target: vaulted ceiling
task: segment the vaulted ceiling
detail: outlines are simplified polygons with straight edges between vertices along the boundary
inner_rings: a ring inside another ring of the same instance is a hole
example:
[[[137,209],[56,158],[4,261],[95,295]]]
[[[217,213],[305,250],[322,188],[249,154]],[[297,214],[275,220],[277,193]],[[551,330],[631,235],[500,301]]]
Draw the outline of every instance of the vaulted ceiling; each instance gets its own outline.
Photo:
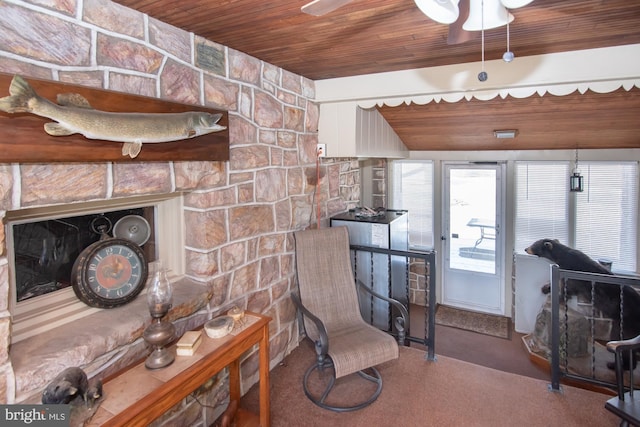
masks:
[[[481,61],[481,32],[459,33],[454,27],[436,23],[423,14],[412,0],[353,0],[324,16],[312,16],[301,12],[300,8],[309,0],[116,0],[116,2],[145,13],[157,19],[314,80]],[[510,26],[510,49],[517,57],[640,43],[640,2],[632,0],[535,0],[524,7],[512,10],[515,19]],[[452,119],[453,127],[444,130],[444,121],[437,130],[424,124],[433,122],[434,107],[405,106],[383,109],[383,114],[411,149],[435,149],[426,140],[425,135],[446,134],[449,141],[461,141],[469,136],[461,133],[459,119]],[[458,103],[439,107],[440,114],[465,117],[465,123],[473,130],[475,120],[493,121],[492,128],[507,128],[500,115],[500,110],[507,111],[503,100],[483,101],[484,115],[459,109]],[[506,49],[506,27],[485,31],[485,60],[501,59]],[[601,109],[598,102],[587,101],[585,107],[576,110],[569,102],[560,104],[567,126],[575,126],[585,117],[596,117]],[[620,143],[626,146],[640,146],[640,119],[629,123]],[[621,116],[628,117],[631,104],[636,118],[640,116],[640,107],[634,102],[609,105],[608,113],[614,116],[617,108]],[[532,100],[534,106],[524,102],[513,103],[512,107],[526,113],[540,101]],[[590,141],[602,141],[604,136],[592,131],[583,136]],[[573,142],[572,129],[565,128],[556,133],[556,140],[566,134]],[[539,130],[534,138],[548,138]],[[638,98],[638,91],[634,90],[628,96]],[[611,125],[611,121],[604,121],[603,126]]]

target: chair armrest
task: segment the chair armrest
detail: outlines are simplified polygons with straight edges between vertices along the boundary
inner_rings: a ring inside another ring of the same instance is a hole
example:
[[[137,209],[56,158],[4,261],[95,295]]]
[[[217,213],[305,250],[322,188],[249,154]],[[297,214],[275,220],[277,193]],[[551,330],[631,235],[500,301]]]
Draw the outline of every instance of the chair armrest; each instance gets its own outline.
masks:
[[[607,342],[606,347],[608,351],[615,354],[615,373],[617,386],[618,396],[619,399],[624,400],[625,388],[624,374],[625,366],[624,353],[628,352],[627,368],[631,369],[630,372],[630,379],[632,383],[631,387],[633,388],[633,368],[629,368],[633,362],[632,361],[634,357],[632,353],[637,352],[640,348],[640,335],[630,339],[611,341]]]
[[[399,345],[406,345],[405,341],[406,335],[406,326],[408,325],[409,317],[408,311],[406,307],[399,301],[395,299],[382,295],[374,291],[367,286],[359,280],[357,280],[357,285],[359,288],[364,290],[373,296],[388,302],[398,309],[400,312],[401,317],[399,316],[395,318],[394,323],[398,332],[398,341]]]
[[[295,306],[299,309],[301,313],[314,323],[319,335],[319,340],[315,342],[315,347],[318,357],[323,359],[328,353],[328,335],[325,327],[322,321],[316,316],[307,309],[302,303],[299,296],[295,293],[291,292],[291,298]]]
[[[626,351],[640,349],[640,334],[634,338],[624,340],[612,341],[607,342],[606,347],[608,351],[614,353],[618,353]]]

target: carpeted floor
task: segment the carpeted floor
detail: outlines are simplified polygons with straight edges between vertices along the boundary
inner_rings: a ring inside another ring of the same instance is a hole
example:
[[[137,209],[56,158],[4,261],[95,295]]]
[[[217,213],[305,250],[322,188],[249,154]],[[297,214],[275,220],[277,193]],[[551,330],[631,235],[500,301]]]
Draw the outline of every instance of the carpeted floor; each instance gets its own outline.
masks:
[[[498,337],[505,339],[510,339],[511,335],[511,319],[507,317],[487,314],[458,309],[442,305],[438,305],[436,309],[436,323],[440,325],[452,327]]]
[[[542,367],[533,363],[522,341],[522,334],[512,331],[510,340],[504,339],[440,325],[436,325],[436,354],[506,372],[543,380],[550,381],[550,373],[547,367]],[[426,350],[424,346],[412,342],[411,347]]]
[[[513,426],[612,427],[618,425],[618,419],[603,408],[608,396],[596,392],[565,386],[561,393],[549,392],[547,381],[504,372],[439,355],[436,362],[426,361],[424,351],[402,346],[399,359],[379,366],[384,382],[382,394],[374,404],[360,411],[344,413],[334,413],[317,407],[304,394],[301,383],[304,371],[314,359],[313,345],[309,340],[304,340],[282,363],[271,371],[271,418],[273,427],[312,426],[382,427],[401,426]],[[257,384],[242,398],[241,407],[255,412],[259,408]],[[349,399],[360,394],[360,388],[352,381],[339,380],[341,399]]]
[[[465,330],[458,327],[452,327],[436,324],[435,345],[435,351],[437,355],[441,355],[499,370],[544,380],[550,380],[550,374],[548,370],[532,363],[529,355],[522,341],[523,334],[511,330],[508,340],[489,335]],[[411,322],[410,327],[413,336],[421,336],[424,332],[424,309],[412,306],[410,311],[411,315]],[[411,347],[426,350],[425,346],[412,342]]]

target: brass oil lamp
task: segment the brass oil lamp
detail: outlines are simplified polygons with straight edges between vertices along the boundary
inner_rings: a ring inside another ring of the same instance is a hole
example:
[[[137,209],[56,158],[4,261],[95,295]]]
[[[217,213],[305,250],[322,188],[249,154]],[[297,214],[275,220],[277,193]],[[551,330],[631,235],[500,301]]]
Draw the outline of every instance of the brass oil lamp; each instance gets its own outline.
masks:
[[[150,314],[153,320],[151,324],[144,330],[143,337],[153,350],[146,360],[144,365],[149,369],[157,369],[168,366],[175,360],[175,353],[165,347],[174,339],[176,330],[174,325],[170,322],[162,320],[172,306],[172,286],[162,265],[158,262],[156,270],[149,288],[147,292],[147,301]]]

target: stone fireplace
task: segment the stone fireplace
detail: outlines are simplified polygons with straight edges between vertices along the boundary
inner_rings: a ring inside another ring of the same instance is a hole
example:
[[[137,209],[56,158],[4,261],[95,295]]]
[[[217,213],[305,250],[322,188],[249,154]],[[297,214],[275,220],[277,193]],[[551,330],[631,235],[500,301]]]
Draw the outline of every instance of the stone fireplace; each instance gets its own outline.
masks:
[[[172,253],[183,254],[184,260],[172,259],[166,262],[176,271],[176,301],[169,317],[176,325],[180,334],[196,327],[235,304],[253,311],[264,312],[272,316],[272,354],[274,363],[298,343],[293,324],[294,312],[287,298],[292,281],[292,249],[289,228],[278,231],[276,218],[260,205],[232,205],[222,210],[206,208],[211,203],[230,191],[226,186],[205,190],[201,180],[219,176],[213,182],[226,182],[227,163],[189,163],[150,164],[6,165],[0,167],[1,188],[10,190],[2,198],[6,207],[18,200],[21,207],[42,212],[61,210],[86,199],[84,203],[99,207],[110,203],[122,206],[132,202],[140,203],[140,197],[150,200],[173,200],[172,205],[180,207],[164,213],[172,219],[164,223],[160,219],[159,228],[173,223],[176,228],[165,240],[178,239],[171,244],[159,245],[161,257],[170,257]],[[147,351],[140,335],[150,320],[144,300],[139,298],[125,306],[107,310],[98,310],[79,321],[73,321],[47,332],[10,345],[11,320],[9,282],[10,267],[4,256],[1,265],[4,314],[2,319],[3,339],[6,359],[4,366],[4,401],[13,403],[38,401],[42,388],[60,371],[69,366],[81,366],[92,376],[105,377],[127,366],[145,355]],[[329,171],[326,188],[336,184],[334,192],[339,193],[340,184],[353,179],[354,163],[341,161],[324,167]],[[159,190],[142,196],[139,191],[126,189],[126,183],[136,181],[142,188]],[[255,364],[249,356],[244,369],[248,386],[255,371]],[[307,225],[312,211],[309,207],[294,226],[299,228]],[[119,196],[97,201],[89,194],[110,194]],[[165,193],[163,189],[180,189],[180,192]],[[3,215],[11,217],[14,210],[5,210]],[[234,237],[235,241],[226,241],[227,233]],[[184,188],[188,181],[195,189]],[[270,185],[267,180],[257,185]]]
[[[0,40],[3,46],[0,72],[161,98],[176,102],[208,106],[229,111],[230,160],[226,162],[164,162],[0,164],[0,221],[15,211],[30,209],[59,209],[72,204],[112,203],[140,197],[178,197],[181,203],[169,232],[178,230],[164,255],[177,258],[176,298],[169,316],[181,334],[234,305],[270,316],[270,351],[272,367],[297,345],[298,333],[289,294],[294,281],[292,231],[316,225],[317,202],[323,227],[330,216],[358,205],[360,180],[358,160],[322,158],[320,175],[315,173],[318,113],[313,82],[244,54],[177,29],[109,1],[55,2],[49,7],[18,0],[2,5]],[[11,345],[12,319],[5,227],[0,227],[0,403],[36,402],[44,386],[66,366],[80,366],[92,376],[106,376],[139,359],[148,352],[140,335],[150,320],[145,303],[139,298],[124,306],[95,313]],[[248,353],[242,364],[243,390],[256,382],[257,357]],[[213,390],[210,405],[221,400]],[[18,30],[33,27],[34,33]],[[1,97],[9,88],[0,88]],[[57,46],[56,40],[68,41]]]
[[[6,212],[5,218],[6,244],[10,281],[9,304],[12,315],[12,329],[11,342],[16,343],[24,339],[79,319],[97,310],[79,300],[73,287],[72,278],[75,261],[87,247],[101,240],[124,238],[138,244],[146,262],[150,267],[158,263],[160,246],[168,243],[167,231],[181,231],[170,218],[177,217],[182,207],[180,195],[173,195],[169,199],[131,198],[118,199],[116,204],[106,203],[82,203]],[[172,258],[172,271],[175,276],[184,275],[183,263],[176,263]],[[164,251],[164,259],[168,254]],[[180,236],[179,241],[185,240]]]

